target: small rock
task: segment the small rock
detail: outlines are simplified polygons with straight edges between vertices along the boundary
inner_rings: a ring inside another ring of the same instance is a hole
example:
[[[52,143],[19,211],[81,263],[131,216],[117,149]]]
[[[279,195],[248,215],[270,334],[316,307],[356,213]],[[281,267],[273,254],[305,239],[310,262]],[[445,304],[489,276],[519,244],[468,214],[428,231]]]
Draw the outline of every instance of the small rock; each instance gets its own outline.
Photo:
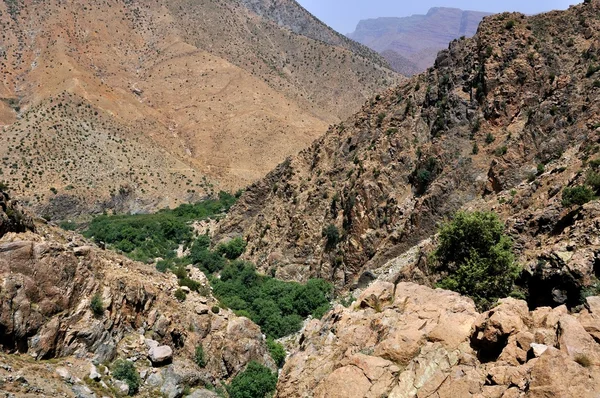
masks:
[[[533,353],[535,357],[540,357],[548,348],[548,346],[543,344],[531,343],[530,346]]]
[[[195,307],[195,312],[199,315],[201,315],[208,314],[210,309],[209,308],[207,305],[200,304]]]
[[[96,396],[90,388],[84,385],[74,385],[71,389],[75,395],[76,398],[96,398]]]
[[[191,293],[191,291],[189,287],[185,286],[182,286],[178,289],[180,289],[186,293],[187,294]]]
[[[153,373],[148,376],[148,377],[145,382],[148,386],[156,388],[162,385],[164,381],[162,375],[159,373]]]
[[[212,391],[204,389],[200,389],[194,391],[190,394],[185,397],[190,398],[217,398],[220,396],[219,395]]]
[[[173,353],[172,349],[168,346],[164,345],[166,346],[161,346],[150,348],[148,355],[154,367],[155,366],[159,366],[171,362]]]
[[[90,364],[90,369],[89,378],[93,380],[98,381],[101,379],[101,376],[96,367],[94,364]]]
[[[169,398],[178,398],[182,396],[183,394],[183,387],[179,385],[178,385],[172,380],[168,380],[161,388],[160,392],[166,397]]]
[[[62,379],[66,381],[70,381],[72,376],[71,375],[68,369],[67,369],[63,367],[57,367],[55,371]]]
[[[149,350],[153,348],[155,348],[159,346],[160,345],[159,342],[151,339],[146,339],[145,342],[146,345]]]
[[[123,394],[128,394],[129,392],[129,388],[128,384],[120,380],[115,380],[113,383],[114,387],[120,392]]]
[[[74,254],[77,256],[85,256],[89,255],[91,251],[91,247],[89,246],[83,246],[79,247],[75,247],[73,250]]]

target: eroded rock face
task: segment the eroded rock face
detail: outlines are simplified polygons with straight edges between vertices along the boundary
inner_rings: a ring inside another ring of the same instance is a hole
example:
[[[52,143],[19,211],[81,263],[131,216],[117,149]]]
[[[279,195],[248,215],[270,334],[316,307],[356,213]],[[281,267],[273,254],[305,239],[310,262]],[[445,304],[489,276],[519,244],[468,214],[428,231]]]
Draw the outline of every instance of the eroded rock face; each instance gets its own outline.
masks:
[[[30,216],[26,213],[18,202],[10,198],[7,193],[0,189],[0,238],[8,232],[23,232],[34,229],[34,225]]]
[[[596,298],[588,298],[588,308],[577,314],[569,314],[565,306],[552,309],[546,306],[529,312],[526,302],[512,299],[501,300],[500,305],[480,315],[471,300],[455,293],[408,283],[393,284],[377,281],[366,290],[351,308],[337,307],[322,320],[309,322],[300,338],[298,350],[288,360],[281,374],[278,386],[278,397],[378,397],[385,396],[398,398],[421,397],[525,397],[562,396],[595,397],[600,391],[600,363],[598,356],[600,345],[587,330],[594,331],[593,322]]]
[[[161,384],[141,387],[147,392],[162,389],[168,381],[172,390],[183,391],[185,386],[200,386],[228,381],[242,370],[249,361],[257,361],[275,369],[259,327],[247,319],[239,317],[225,309],[216,314],[195,309],[218,304],[214,296],[202,297],[196,292],[189,293],[185,302],[178,302],[173,295],[178,286],[175,276],[162,274],[148,266],[97,248],[77,235],[59,230],[45,224],[37,224],[35,232],[10,231],[0,239],[0,342],[3,352],[9,354],[25,354],[36,359],[75,357],[87,360],[83,370],[78,368],[79,378],[92,377],[108,383],[99,372],[90,372],[90,362],[98,365],[112,362],[115,358],[123,358],[133,361],[139,370],[151,371],[153,366],[161,366]],[[203,369],[194,364],[194,351],[199,344],[203,346],[208,364]],[[95,294],[101,297],[102,311],[93,312],[90,303]]]

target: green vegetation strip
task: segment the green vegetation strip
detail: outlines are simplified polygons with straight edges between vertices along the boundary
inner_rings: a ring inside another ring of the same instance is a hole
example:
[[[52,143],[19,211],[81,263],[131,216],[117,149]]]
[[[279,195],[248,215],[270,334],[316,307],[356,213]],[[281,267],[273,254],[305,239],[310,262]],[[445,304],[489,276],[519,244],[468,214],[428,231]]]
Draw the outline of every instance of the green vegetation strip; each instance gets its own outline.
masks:
[[[247,317],[259,325],[268,338],[267,345],[273,359],[279,367],[283,366],[286,355],[284,348],[275,339],[297,332],[308,315],[319,318],[329,310],[333,292],[332,284],[320,279],[311,279],[305,284],[283,281],[258,273],[252,263],[239,260],[246,247],[246,243],[241,237],[214,246],[207,235],[194,236],[191,221],[220,217],[233,205],[239,195],[232,195],[221,192],[218,199],[178,207],[173,210],[163,210],[153,214],[127,215],[102,215],[93,220],[84,235],[123,253],[133,259],[150,263],[160,257],[155,266],[160,272],[172,272],[177,276],[180,285],[204,295],[211,294],[208,289],[189,277],[185,266],[191,264],[202,270],[207,276],[213,289],[213,294],[219,299],[221,307],[231,308],[237,315]],[[260,395],[246,395],[244,391],[262,394],[266,391],[273,391],[277,378],[276,373],[271,373],[269,369],[256,363],[250,363],[246,370],[234,379],[228,389],[231,397],[251,397]],[[207,363],[202,346],[197,346],[195,354],[196,363],[201,367]],[[175,252],[182,245],[189,250],[188,255],[178,259]],[[181,301],[186,300],[186,292],[180,288],[176,293],[176,298]],[[102,302],[97,302],[94,307],[97,314],[102,312]],[[220,309],[215,306],[211,310],[217,314]]]

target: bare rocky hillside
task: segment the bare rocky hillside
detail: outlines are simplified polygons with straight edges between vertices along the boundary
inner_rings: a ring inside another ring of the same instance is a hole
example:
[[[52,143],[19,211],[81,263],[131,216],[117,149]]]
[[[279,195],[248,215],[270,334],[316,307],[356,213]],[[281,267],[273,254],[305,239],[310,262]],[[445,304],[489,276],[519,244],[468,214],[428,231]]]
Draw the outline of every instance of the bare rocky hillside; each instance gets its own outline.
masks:
[[[436,7],[429,10],[426,15],[414,15],[409,17],[399,18],[389,17],[364,20],[360,21],[355,31],[348,36],[378,52],[389,62],[393,69],[406,76],[411,76],[421,72],[432,66],[439,51],[445,49],[450,41],[463,37],[473,37],[482,18],[491,14],[474,11],[465,11],[453,8]]]
[[[309,145],[327,126],[352,114],[374,93],[395,83],[397,77],[374,53],[358,44],[334,38],[333,33],[293,2],[288,5],[287,26],[276,23],[268,13],[257,14],[238,1],[188,1],[148,2],[115,0],[67,3],[57,0],[41,2],[0,1],[0,67],[2,74],[0,88],[0,124],[6,144],[0,147],[1,177],[28,204],[41,213],[63,217],[105,209],[140,211],[196,200],[216,190],[241,188],[261,177],[286,157]],[[292,23],[297,19],[311,28],[295,34]],[[308,37],[319,37],[321,30],[331,37],[330,43]]]
[[[295,157],[290,158],[247,191],[222,224],[216,239],[242,234],[248,242],[246,256],[264,270],[285,279],[303,280],[316,275],[335,282],[339,288],[350,287],[378,273],[397,275],[402,255],[413,253],[417,264],[405,278],[431,284],[425,259],[430,251],[425,241],[433,236],[439,223],[459,209],[492,210],[507,222],[529,290],[530,305],[579,305],[582,291],[597,285],[600,244],[595,237],[600,208],[596,200],[580,205],[562,203],[567,191],[587,183],[598,189],[593,179],[597,172],[600,128],[599,19],[600,2],[594,1],[563,11],[529,17],[519,14],[503,14],[484,19],[475,38],[451,42],[450,49],[439,53],[434,68],[373,99],[358,114],[331,128],[326,135]],[[326,237],[325,228],[337,231]]]

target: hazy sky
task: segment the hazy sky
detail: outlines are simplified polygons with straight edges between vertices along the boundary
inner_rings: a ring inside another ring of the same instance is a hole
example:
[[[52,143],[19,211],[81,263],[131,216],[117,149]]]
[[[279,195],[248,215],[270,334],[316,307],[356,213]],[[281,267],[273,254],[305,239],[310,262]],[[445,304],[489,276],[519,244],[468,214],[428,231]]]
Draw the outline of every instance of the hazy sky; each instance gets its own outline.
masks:
[[[484,1],[478,0],[422,0],[418,1],[404,0],[296,0],[305,8],[324,22],[341,33],[345,34],[353,32],[359,20],[363,19],[381,17],[401,17],[416,14],[425,14],[429,8],[443,6],[460,8],[464,10],[470,10],[491,12],[516,11],[531,14],[557,9],[567,9],[569,5],[579,3],[584,0],[488,0]]]

